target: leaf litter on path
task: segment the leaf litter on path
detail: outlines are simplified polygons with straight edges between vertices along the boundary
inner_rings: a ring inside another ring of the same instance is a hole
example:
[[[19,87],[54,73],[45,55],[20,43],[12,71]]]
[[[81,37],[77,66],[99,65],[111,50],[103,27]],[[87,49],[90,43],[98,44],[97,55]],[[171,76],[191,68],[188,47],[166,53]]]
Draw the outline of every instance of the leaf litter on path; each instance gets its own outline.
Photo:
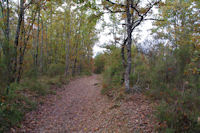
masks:
[[[100,93],[101,88],[98,84],[100,79],[98,75],[93,75],[88,77],[79,78],[71,82],[62,89],[58,89],[55,95],[47,96],[45,102],[36,110],[26,114],[25,119],[22,123],[21,128],[16,128],[15,130],[11,130],[11,132],[30,133],[82,133],[113,133],[134,133],[132,132],[149,133],[154,132],[153,130],[155,123],[152,116],[152,111],[153,111],[151,102],[146,99],[144,95],[140,94],[135,94],[129,96],[128,100],[123,100],[120,104],[116,104],[116,103]]]

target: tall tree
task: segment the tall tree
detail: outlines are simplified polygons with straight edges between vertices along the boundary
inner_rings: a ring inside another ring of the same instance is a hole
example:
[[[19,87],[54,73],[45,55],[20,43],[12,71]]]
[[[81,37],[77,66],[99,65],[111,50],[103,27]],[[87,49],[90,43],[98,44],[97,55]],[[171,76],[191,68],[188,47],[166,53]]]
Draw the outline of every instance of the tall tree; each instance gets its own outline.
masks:
[[[125,22],[127,33],[127,37],[124,41],[122,48],[122,56],[123,60],[125,59],[124,52],[124,48],[126,45],[127,54],[127,58],[125,62],[124,60],[125,72],[124,77],[126,92],[129,92],[130,90],[130,80],[131,64],[132,60],[131,56],[131,52],[132,38],[133,40],[132,34],[135,28],[139,26],[143,21],[148,20],[156,20],[153,18],[146,18],[149,14],[147,13],[151,12],[152,8],[157,5],[162,1],[160,0],[152,1],[148,1],[146,5],[143,8],[142,4],[144,4],[139,0],[134,0],[136,1],[130,0],[126,0],[124,5],[123,1],[119,2],[113,2],[110,0],[105,0],[104,3],[103,2],[105,8],[111,13],[121,13],[124,17],[125,15]]]
[[[65,43],[65,54],[66,52],[65,59],[65,66],[66,64],[65,69],[65,75],[66,77],[69,73],[69,66],[70,62],[69,58],[70,44],[71,34],[70,36],[71,32],[71,18],[72,20],[71,15],[71,4],[69,1],[68,5],[69,5],[68,9],[69,10],[65,9],[65,13],[64,17],[65,15],[64,22],[64,29]],[[69,16],[68,20],[69,30],[67,34],[67,28],[66,30],[67,24],[67,10],[69,14],[68,16]]]

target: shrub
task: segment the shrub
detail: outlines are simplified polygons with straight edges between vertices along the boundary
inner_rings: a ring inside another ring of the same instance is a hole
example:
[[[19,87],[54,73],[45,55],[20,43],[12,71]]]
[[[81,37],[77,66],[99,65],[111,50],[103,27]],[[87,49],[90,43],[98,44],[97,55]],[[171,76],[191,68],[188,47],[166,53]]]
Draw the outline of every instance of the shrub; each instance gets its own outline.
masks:
[[[111,87],[105,84],[104,83],[101,90],[101,94],[103,94],[104,95],[109,93],[112,89]]]
[[[8,79],[7,78],[9,77],[5,76],[0,76],[0,80],[1,84],[0,85],[0,89],[4,88],[6,85]],[[6,67],[3,63],[2,65],[0,61],[0,75],[8,75],[6,68]],[[0,93],[1,93],[1,92],[0,91]]]
[[[11,84],[9,89],[9,93],[8,95],[5,93],[0,95],[0,132],[6,131],[12,126],[18,125],[19,123],[23,118],[24,113],[33,109],[36,107],[36,103],[32,101],[31,100],[20,93],[21,89],[19,84],[14,83],[12,84]]]
[[[21,85],[21,88],[24,88],[22,89],[32,91],[39,95],[46,95],[47,94],[49,90],[48,91],[49,86],[43,82],[39,82],[38,80],[34,79],[26,79],[22,81],[20,85]]]
[[[13,126],[17,124],[22,120],[23,114],[19,108],[20,106],[16,104],[12,104],[6,103],[1,102],[0,107],[0,132],[2,132],[8,130],[10,126]]]
[[[65,71],[65,65],[63,64],[51,64],[47,72],[48,74],[47,75],[51,77],[58,75],[63,75]]]
[[[36,69],[37,68],[31,68],[25,72],[24,75],[25,78],[34,79],[36,79],[38,75],[38,73]]]
[[[176,90],[167,89],[167,92],[166,89],[164,91],[160,91],[162,102],[157,108],[156,114],[157,118],[160,122],[158,129],[161,132],[177,132],[177,133],[181,132],[196,133],[200,132],[200,124],[197,119],[200,115],[200,95],[199,97],[196,93],[189,91],[183,92]]]
[[[93,74],[92,73],[90,70],[83,70],[81,73],[81,75],[85,75],[89,76]]]
[[[96,55],[96,56],[94,60],[94,64],[95,68],[94,69],[94,73],[99,74],[103,72],[104,70],[105,62],[105,58],[103,54],[100,54]]]

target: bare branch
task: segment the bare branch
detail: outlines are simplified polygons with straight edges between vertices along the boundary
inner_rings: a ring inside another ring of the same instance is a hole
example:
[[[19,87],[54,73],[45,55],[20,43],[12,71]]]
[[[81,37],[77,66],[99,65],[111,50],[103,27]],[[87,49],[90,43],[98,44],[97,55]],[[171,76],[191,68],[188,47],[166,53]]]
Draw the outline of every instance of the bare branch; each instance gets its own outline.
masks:
[[[165,21],[162,19],[150,18],[145,19],[143,20],[150,20],[161,21]]]
[[[118,11],[113,11],[110,9],[108,8],[110,7],[104,7],[111,13],[122,13],[126,11],[116,10]]]
[[[138,16],[142,17],[142,16],[139,11],[135,6],[131,6],[137,13]]]
[[[113,2],[109,0],[105,0],[108,2],[113,5],[118,5],[122,7],[125,7],[125,5]]]
[[[26,35],[28,35],[25,41],[25,45],[23,49],[23,55],[25,55],[26,47],[27,47],[27,43],[29,39],[31,31],[32,31],[35,20],[37,12],[34,12],[34,14],[32,14],[32,17],[33,19],[28,31],[28,34]]]
[[[140,14],[140,12],[135,8],[137,7],[132,7],[138,14],[138,16],[141,18],[136,21],[133,20],[132,23],[132,25],[135,25],[131,28],[133,28],[133,30],[138,26],[140,25],[142,21],[147,20],[156,20],[158,19],[150,18],[145,19],[145,18],[150,10],[162,0],[158,0],[158,1],[152,4],[150,2],[150,6],[149,7],[143,15]]]

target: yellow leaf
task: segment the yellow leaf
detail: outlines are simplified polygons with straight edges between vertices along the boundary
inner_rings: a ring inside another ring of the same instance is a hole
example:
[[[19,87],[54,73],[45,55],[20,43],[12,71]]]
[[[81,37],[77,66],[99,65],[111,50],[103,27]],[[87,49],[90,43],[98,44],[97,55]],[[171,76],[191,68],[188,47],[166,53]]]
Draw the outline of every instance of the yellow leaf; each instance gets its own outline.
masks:
[[[126,14],[124,14],[126,13],[122,14],[122,18],[125,19],[126,18]]]

